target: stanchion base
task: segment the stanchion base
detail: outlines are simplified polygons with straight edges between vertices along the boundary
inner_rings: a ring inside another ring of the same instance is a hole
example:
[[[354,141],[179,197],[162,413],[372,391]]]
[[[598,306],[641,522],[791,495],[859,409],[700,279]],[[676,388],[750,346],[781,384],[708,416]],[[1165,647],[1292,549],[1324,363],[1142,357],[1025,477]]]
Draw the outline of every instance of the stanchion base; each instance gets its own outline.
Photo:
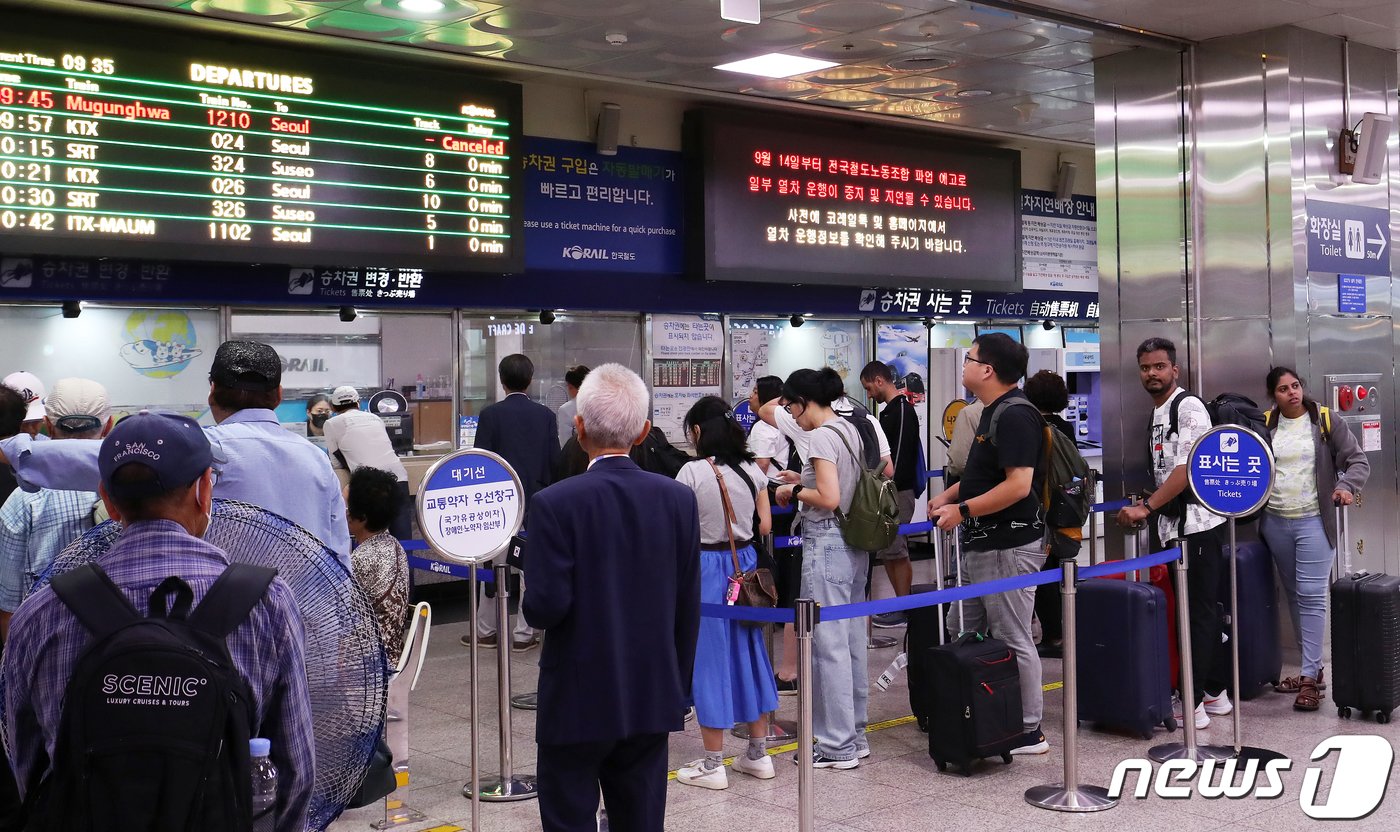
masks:
[[[538,704],[538,693],[533,691],[528,693],[520,694],[510,697],[510,703],[512,708],[532,711],[537,710]]]
[[[1261,762],[1265,762],[1273,760],[1288,759],[1286,755],[1279,752],[1258,747],[1243,746],[1236,758],[1243,760],[1257,760]]]
[[[378,830],[390,829],[407,824],[421,822],[427,819],[427,816],[420,812],[404,805],[403,801],[392,796],[385,797],[385,815],[384,819],[369,823],[371,828]]]
[[[1209,759],[1223,760],[1233,758],[1235,754],[1234,749],[1229,747],[1200,744],[1196,746],[1194,759],[1188,752],[1184,742],[1172,742],[1151,747],[1147,753],[1148,758],[1155,762],[1161,763],[1170,760],[1192,758],[1199,762]]]
[[[1094,786],[1081,786],[1070,790],[1059,784],[1033,787],[1025,792],[1025,801],[1031,805],[1055,811],[1083,813],[1107,810],[1117,805],[1119,801],[1109,796],[1106,789]]]
[[[895,646],[901,642],[893,637],[878,635],[871,635],[868,640],[868,649],[883,649]]]
[[[776,743],[780,744],[792,741],[797,738],[797,724],[791,721],[774,719],[770,718],[767,739],[770,743]],[[731,729],[731,735],[739,739],[745,740],[749,739],[748,723],[738,723]]]
[[[498,776],[484,778],[480,783],[480,800],[484,802],[511,802],[538,798],[538,787],[536,777],[528,775],[515,775],[505,782]],[[470,784],[464,787],[464,795],[470,797]]]

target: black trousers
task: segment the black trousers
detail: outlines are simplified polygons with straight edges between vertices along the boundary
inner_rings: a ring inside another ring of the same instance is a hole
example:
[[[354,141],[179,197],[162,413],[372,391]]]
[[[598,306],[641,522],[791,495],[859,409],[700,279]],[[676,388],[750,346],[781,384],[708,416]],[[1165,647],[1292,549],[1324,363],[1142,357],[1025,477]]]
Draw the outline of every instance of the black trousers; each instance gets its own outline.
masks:
[[[607,812],[609,827],[614,832],[662,832],[664,824],[667,777],[668,733],[639,735],[616,741],[563,745],[539,744],[537,762],[540,812],[543,832],[595,832],[600,787]]]
[[[1223,626],[1220,593],[1222,576],[1226,563],[1223,550],[1227,526],[1221,524],[1214,528],[1186,536],[1189,552],[1187,582],[1192,650],[1192,666],[1195,701],[1201,703],[1205,691],[1218,692],[1228,688],[1229,680],[1216,678],[1214,671],[1217,652],[1222,649]],[[1152,535],[1154,549],[1162,549],[1154,523]],[[1172,569],[1174,587],[1179,597],[1181,589],[1175,578],[1177,572]]]
[[[410,496],[408,482],[402,481],[397,484],[399,500],[399,510],[390,522],[389,531],[396,539],[405,540],[413,539],[412,530],[413,518],[415,513],[413,502]]]

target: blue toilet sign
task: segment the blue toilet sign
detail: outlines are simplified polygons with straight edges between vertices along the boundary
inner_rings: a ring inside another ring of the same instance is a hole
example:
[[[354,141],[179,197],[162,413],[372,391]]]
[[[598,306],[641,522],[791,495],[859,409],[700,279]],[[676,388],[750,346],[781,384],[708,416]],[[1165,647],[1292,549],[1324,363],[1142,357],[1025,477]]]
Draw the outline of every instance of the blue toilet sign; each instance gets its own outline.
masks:
[[[1239,517],[1255,512],[1267,503],[1273,483],[1274,465],[1271,449],[1265,440],[1252,430],[1238,425],[1219,425],[1206,432],[1193,445],[1188,466],[1189,485],[1201,504],[1211,512],[1224,517]]]

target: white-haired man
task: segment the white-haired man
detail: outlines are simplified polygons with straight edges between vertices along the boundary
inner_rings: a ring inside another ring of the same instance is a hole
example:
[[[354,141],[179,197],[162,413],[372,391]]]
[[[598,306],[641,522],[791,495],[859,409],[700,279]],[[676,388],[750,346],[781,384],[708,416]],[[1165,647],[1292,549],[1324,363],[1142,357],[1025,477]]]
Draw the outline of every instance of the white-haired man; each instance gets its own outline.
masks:
[[[650,429],[648,392],[639,376],[619,364],[606,364],[591,371],[579,389],[574,425],[579,443],[589,456],[589,470],[536,493],[530,507],[530,536],[525,558],[528,587],[521,606],[530,625],[548,631],[541,654],[536,727],[541,820],[545,832],[588,828],[594,821],[600,786],[611,825],[616,829],[658,830],[664,827],[668,734],[682,729],[689,693],[699,621],[699,524],[694,492],[670,479],[641,470],[628,456],[629,449],[643,441]]]

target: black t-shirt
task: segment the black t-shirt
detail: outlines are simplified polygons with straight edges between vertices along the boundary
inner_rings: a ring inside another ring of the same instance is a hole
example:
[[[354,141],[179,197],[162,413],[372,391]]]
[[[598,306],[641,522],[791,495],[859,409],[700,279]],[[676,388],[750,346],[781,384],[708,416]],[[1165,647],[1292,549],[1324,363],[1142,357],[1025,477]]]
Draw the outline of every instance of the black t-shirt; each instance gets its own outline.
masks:
[[[1041,539],[1044,534],[1039,487],[1044,471],[1043,422],[1035,408],[1021,405],[1002,406],[1010,398],[1025,398],[1024,393],[1019,388],[1009,391],[984,409],[960,484],[959,498],[963,501],[985,494],[1004,481],[1006,468],[1030,467],[1035,469],[1031,491],[1027,496],[1001,511],[973,518],[963,524],[963,546],[970,551],[984,551],[1022,547]],[[992,417],[1002,407],[994,446],[989,437]]]
[[[895,468],[893,480],[898,491],[913,490],[917,487],[917,459],[920,452],[919,423],[917,411],[904,395],[898,395],[880,411],[879,421],[889,443]]]

